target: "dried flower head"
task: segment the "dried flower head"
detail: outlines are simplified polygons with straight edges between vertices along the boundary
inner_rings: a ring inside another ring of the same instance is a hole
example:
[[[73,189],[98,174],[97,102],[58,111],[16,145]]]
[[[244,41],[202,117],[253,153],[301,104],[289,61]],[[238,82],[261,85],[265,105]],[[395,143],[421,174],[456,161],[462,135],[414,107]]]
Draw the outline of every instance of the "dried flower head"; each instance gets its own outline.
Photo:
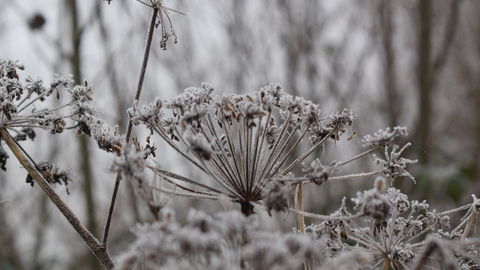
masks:
[[[409,201],[407,195],[394,188],[390,188],[383,194],[382,189],[378,188],[378,180],[373,189],[357,193],[357,198],[351,198],[356,204],[355,208],[360,212],[352,216],[346,209],[344,200],[340,209],[330,216],[310,215],[312,217],[326,220],[319,224],[307,227],[305,231],[315,239],[326,240],[331,254],[337,254],[342,250],[362,250],[367,254],[371,255],[369,262],[373,269],[387,269],[391,267],[395,269],[421,269],[412,265],[425,265],[434,266],[437,260],[424,254],[430,252],[433,244],[446,244],[439,238],[450,239],[459,239],[462,227],[467,226],[465,222],[451,231],[446,231],[449,227],[449,218],[446,214],[472,207],[475,203],[449,211],[439,213],[435,210],[429,211],[427,202]],[[453,254],[461,259],[458,265],[468,265],[463,262],[469,262],[467,252],[459,250],[462,248],[454,248],[454,252],[442,249],[447,257]],[[354,220],[361,216],[367,223],[371,223],[370,227],[363,227]],[[422,241],[423,237],[428,234],[436,240]],[[346,246],[342,245],[344,238],[352,241]],[[466,212],[469,218],[474,217],[473,212]],[[450,250],[454,247],[450,244]],[[352,242],[356,243],[352,247]]]
[[[9,157],[8,153],[4,150],[3,146],[0,143],[0,168],[5,171],[7,170],[6,167],[7,160]]]
[[[149,3],[146,3],[140,0],[136,0],[139,2],[153,9],[157,10],[156,27],[161,26],[162,32],[162,38],[160,42],[160,47],[165,50],[167,49],[167,42],[170,37],[174,36],[174,44],[178,43],[177,42],[177,37],[173,28],[169,12],[172,11],[184,15],[186,15],[180,12],[167,7],[163,6],[163,0],[149,0]],[[167,19],[169,23],[170,31],[167,31],[167,27],[166,23],[165,18]]]
[[[42,174],[46,181],[52,184],[56,184],[65,185],[66,191],[69,195],[68,184],[73,178],[69,170],[60,169],[57,165],[46,162],[41,162],[37,164],[37,170]],[[35,182],[29,173],[26,178],[26,182],[30,184],[33,188]]]
[[[280,181],[270,181],[267,186],[264,192],[266,194],[263,201],[269,215],[271,215],[271,210],[274,210],[278,212],[282,211],[286,211],[289,205],[288,202],[288,198],[291,191],[291,187],[286,185]]]
[[[110,169],[112,172],[121,173],[123,177],[129,181],[137,192],[147,204],[156,221],[162,219],[160,212],[167,202],[167,200],[161,196],[162,184],[161,180],[157,176],[149,177],[146,170],[147,168],[147,159],[150,155],[154,155],[156,147],[149,144],[142,148],[135,137],[132,143],[127,144],[121,143],[119,145],[126,145],[126,147],[121,147],[119,156],[114,161]]]
[[[144,105],[142,108],[139,108],[136,102],[133,107],[128,110],[128,114],[131,116],[131,120],[133,124],[137,125],[141,123],[147,123],[153,125],[148,127],[152,130],[154,126],[160,125],[163,114],[162,107],[163,109],[163,102],[158,98],[156,98],[153,103],[152,103],[147,106]]]
[[[38,78],[35,80],[30,77],[26,78],[25,82],[20,81],[18,73],[25,68],[17,62],[9,60],[0,59],[0,128],[4,128],[15,133],[15,141],[23,141],[28,138],[32,140],[36,137],[35,128],[49,130],[51,134],[58,134],[70,129],[77,128],[77,133],[91,135],[91,129],[95,129],[94,136],[103,150],[119,152],[120,147],[118,135],[114,133],[108,137],[109,129],[102,127],[103,122],[97,118],[98,113],[92,103],[92,87],[86,80],[80,85],[75,86],[71,91],[67,88],[73,82],[72,75],[66,76],[54,74],[51,79],[49,87],[44,86],[42,80]],[[44,101],[53,94],[56,99],[60,99],[60,93],[64,88],[72,96],[69,101],[57,107],[38,109],[39,103]],[[1,159],[2,169],[6,169],[5,166],[8,156],[3,154]]]
[[[118,126],[115,126],[115,130],[112,132],[109,127],[104,127],[103,123],[99,125],[93,125],[92,128],[93,137],[97,142],[98,147],[108,152],[113,152],[120,156],[121,148],[122,150],[122,145],[123,137],[118,134]]]
[[[134,124],[142,123],[159,135],[179,153],[218,183],[223,190],[165,171],[156,171],[176,188],[192,192],[191,188],[183,184],[187,182],[203,189],[192,193],[213,198],[223,193],[242,205],[242,211],[247,215],[253,213],[253,203],[261,203],[268,196],[265,192],[271,179],[284,177],[324,143],[329,138],[338,140],[347,127],[351,126],[356,115],[346,109],[341,113],[321,116],[317,105],[298,97],[294,97],[284,92],[279,84],[268,86],[253,94],[239,95],[234,94],[212,97],[213,87],[207,83],[200,88],[190,87],[183,94],[162,103],[158,100],[140,110],[136,104],[129,112]],[[298,157],[292,157],[293,152],[308,133],[315,135],[309,150]],[[324,133],[320,138],[318,134],[320,129]]]
[[[296,269],[306,262],[315,267],[320,267],[325,259],[322,243],[305,236],[288,233],[270,232],[262,228],[255,217],[246,217],[237,212],[221,212],[213,218],[201,212],[190,210],[186,225],[182,226],[175,222],[165,220],[151,224],[136,225],[132,230],[136,237],[135,241],[125,253],[119,259],[117,268],[122,269],[217,269],[245,269],[249,270],[272,269]]]
[[[388,151],[388,147],[385,147],[385,152],[386,160],[380,159],[374,153],[373,157],[376,158],[374,164],[382,166],[382,172],[388,179],[392,180],[397,177],[402,176],[406,176],[410,178],[415,181],[413,176],[409,172],[405,170],[407,164],[411,164],[419,162],[417,160],[413,160],[400,157],[401,153],[408,147],[412,144],[408,143],[404,146],[397,152],[395,148],[393,148],[389,155]]]
[[[127,147],[121,147],[121,155],[116,159],[115,159],[110,169],[113,172],[121,173],[128,179],[129,179],[141,187],[145,181],[147,183],[147,178],[145,170],[147,165],[147,162],[144,156],[148,155],[147,150],[137,151],[136,147],[132,144],[127,144]]]
[[[362,140],[363,146],[369,146],[373,147],[378,146],[386,147],[393,146],[392,144],[392,140],[397,137],[403,135],[403,136],[407,136],[408,135],[407,128],[398,126],[394,127],[392,132],[388,126],[385,131],[381,129],[377,132],[375,132],[373,136],[371,135],[366,135]]]
[[[311,182],[316,184],[319,185],[324,182],[328,181],[330,175],[331,176],[334,172],[338,171],[337,164],[336,162],[332,162],[330,166],[326,166],[321,163],[320,159],[317,158],[312,162],[310,166],[303,169],[303,173],[304,171],[306,173],[305,177]]]

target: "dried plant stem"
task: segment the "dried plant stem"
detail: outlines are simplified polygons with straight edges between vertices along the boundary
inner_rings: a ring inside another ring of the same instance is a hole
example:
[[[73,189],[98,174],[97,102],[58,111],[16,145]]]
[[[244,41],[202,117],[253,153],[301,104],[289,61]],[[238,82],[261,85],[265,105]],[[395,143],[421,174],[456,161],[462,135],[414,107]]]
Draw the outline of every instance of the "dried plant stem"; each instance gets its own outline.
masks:
[[[470,231],[473,226],[473,225],[477,218],[478,209],[475,209],[470,216],[469,219],[467,226],[466,226],[463,234],[462,235],[461,240],[465,240],[467,237]],[[473,207],[475,207],[474,205]]]
[[[285,175],[289,173],[292,170],[299,164],[309,156],[325,142],[330,136],[336,132],[338,128],[334,128],[322,139],[314,145],[306,152],[301,156],[299,157],[282,172],[281,175]]]
[[[0,128],[0,135],[10,149],[22,165],[47,195],[65,217],[72,226],[78,233],[97,258],[106,269],[112,269],[116,266],[105,248],[85,227],[78,219],[75,215],[52,188],[49,183],[45,180],[43,176],[37,169],[35,164],[31,161],[5,128]]]
[[[119,173],[116,178],[114,189],[111,200],[108,212],[107,219],[105,224],[103,236],[102,241],[102,245],[106,248],[108,247],[107,246],[109,231],[111,220],[113,214],[114,206],[116,199],[120,182],[121,180],[121,174]]]
[[[451,231],[453,232],[457,232],[461,230],[462,230],[463,226],[469,221],[468,217],[467,219],[463,219],[461,223],[453,230]]]
[[[390,264],[391,262],[390,258],[386,257],[385,258],[382,265],[381,270],[386,270],[390,269]]]
[[[295,201],[296,207],[298,210],[303,212],[303,185],[304,184],[300,183],[296,185]],[[301,235],[305,234],[305,222],[304,217],[301,213],[297,213],[296,216],[296,228],[298,233],[299,231]],[[310,270],[310,266],[308,261],[305,261],[305,270]]]
[[[134,103],[138,102],[139,99],[141,94],[147,66],[148,62],[151,45],[155,28],[155,24],[159,9],[158,7],[154,8],[153,7],[153,12],[150,25],[148,31],[147,38],[142,65],[142,66],[139,78],[137,88],[134,99]],[[126,134],[126,138],[127,142],[129,141],[131,134],[133,125],[131,121],[129,121],[127,128]]]
[[[148,32],[143,61],[138,83],[137,88],[134,99],[134,104],[138,102],[141,92],[143,85],[145,75],[148,62],[149,55],[154,32],[156,19],[159,11],[158,7],[153,8],[153,12]],[[120,182],[121,180],[121,175],[122,174],[118,173],[116,179],[114,189],[112,196],[108,214],[104,230],[102,243],[106,249],[108,239],[108,235],[112,216]],[[128,145],[129,140],[130,140],[133,124],[131,120],[128,121],[125,137]],[[127,148],[127,145],[123,146]]]
[[[357,173],[345,175],[330,177],[326,180],[329,181],[337,181],[356,178],[363,177],[365,177],[377,175],[382,173],[382,171],[372,171],[374,172],[369,172]],[[302,177],[286,178],[281,177],[279,178],[270,178],[270,180],[276,180],[285,181],[292,184],[302,183],[305,184],[312,183],[312,181],[306,177]]]
[[[438,214],[441,216],[448,215],[452,213],[468,209],[472,207],[472,204],[469,204],[453,209],[441,212],[441,213]]]
[[[355,178],[361,177],[365,177],[377,175],[382,173],[382,171],[372,171],[374,172],[369,172],[357,173],[346,175],[330,177],[329,176],[328,181],[334,181],[350,179]]]
[[[299,211],[303,212],[303,185],[304,184],[300,183],[296,185],[295,202],[296,207]],[[296,213],[296,226],[297,231],[304,235],[305,232],[304,215],[300,213]]]
[[[346,164],[356,160],[373,152],[380,148],[382,146],[378,146],[364,152],[353,157],[347,160],[342,162],[339,162],[335,165],[339,166],[342,166]]]
[[[359,214],[347,216],[341,216],[337,217],[333,216],[320,215],[302,211],[292,208],[288,208],[288,211],[295,214],[300,214],[304,217],[306,217],[323,220],[336,221],[349,221],[354,219],[360,217],[364,216],[365,214],[360,212]]]
[[[432,238],[433,239],[428,240],[424,243],[424,247],[422,252],[418,256],[419,258],[415,266],[410,269],[419,270],[429,267],[426,266],[428,261],[434,258],[433,253],[438,253],[438,256],[434,256],[439,258],[442,269],[458,269],[454,258],[452,258],[450,251],[449,253],[449,248],[445,246],[441,240]]]

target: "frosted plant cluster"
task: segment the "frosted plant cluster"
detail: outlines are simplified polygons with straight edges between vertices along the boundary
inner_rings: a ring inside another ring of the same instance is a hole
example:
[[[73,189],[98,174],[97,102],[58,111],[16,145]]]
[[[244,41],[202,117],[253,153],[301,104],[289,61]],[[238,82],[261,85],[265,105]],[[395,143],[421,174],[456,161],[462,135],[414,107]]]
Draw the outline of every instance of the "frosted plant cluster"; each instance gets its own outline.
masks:
[[[370,259],[368,253],[352,250],[337,258],[333,258],[327,254],[325,241],[315,240],[308,236],[291,233],[283,234],[276,232],[270,232],[262,228],[256,215],[246,216],[236,211],[220,213],[212,217],[195,210],[190,210],[187,225],[181,226],[172,218],[172,212],[164,211],[164,218],[162,222],[138,225],[131,229],[137,238],[128,251],[119,258],[118,269],[124,270],[129,269],[251,269],[295,269],[306,262],[313,267],[321,267],[321,269],[339,269],[335,266],[343,265],[355,269],[369,269],[364,267]],[[338,263],[344,261],[348,264]]]
[[[118,269],[298,269],[304,267],[312,269],[420,269],[427,264],[437,270],[446,265],[451,269],[475,269],[479,268],[478,247],[478,240],[465,240],[465,224],[461,224],[455,228],[451,228],[448,214],[460,209],[439,213],[430,207],[426,201],[409,200],[407,195],[394,188],[383,190],[386,185],[386,180],[380,177],[376,180],[374,189],[358,192],[357,197],[351,199],[355,204],[352,210],[357,210],[357,214],[351,214],[345,205],[345,197],[340,209],[328,216],[311,216],[325,221],[305,227],[305,235],[298,232],[282,234],[265,230],[259,222],[257,215],[246,216],[237,211],[221,212],[212,217],[202,212],[191,209],[188,218],[188,223],[182,226],[176,222],[172,210],[166,209],[162,210],[163,221],[147,224],[140,224],[131,229],[137,238],[119,259]],[[478,201],[466,206],[472,211],[479,208]]]
[[[329,140],[336,142],[351,128],[356,115],[347,110],[331,114],[321,114],[317,104],[285,93],[279,84],[272,84],[253,94],[213,96],[214,87],[204,83],[201,88],[189,87],[182,95],[166,100],[156,99],[153,103],[141,107],[136,104],[129,112],[135,125],[143,124],[154,134],[158,135],[189,162],[214,180],[215,185],[188,178],[153,166],[146,166],[171,185],[155,189],[165,193],[217,200],[222,196],[240,204],[244,218],[252,218],[254,204],[270,213],[274,211],[290,211],[302,220],[306,216],[325,221],[305,227],[297,223],[294,234],[273,237],[253,225],[239,235],[239,242],[232,246],[224,234],[217,235],[214,241],[206,241],[219,245],[206,247],[205,238],[199,237],[198,253],[185,259],[181,244],[169,238],[173,243],[166,245],[175,249],[157,254],[176,254],[149,264],[180,269],[195,268],[191,260],[205,263],[200,269],[218,269],[239,267],[243,269],[295,269],[302,266],[308,269],[404,269],[428,265],[452,265],[453,268],[473,269],[478,266],[477,245],[450,241],[464,233],[464,239],[471,228],[467,220],[451,231],[448,214],[470,208],[470,213],[465,219],[471,221],[478,209],[477,203],[442,213],[429,209],[428,202],[408,201],[408,196],[394,187],[384,191],[387,181],[403,176],[415,179],[406,169],[407,165],[418,161],[400,157],[410,142],[400,148],[392,142],[396,137],[409,134],[405,127],[382,130],[363,138],[364,147],[369,149],[345,161],[332,161],[328,166],[322,163],[323,158],[316,158],[308,165],[303,161]],[[329,216],[303,212],[299,206],[299,186],[367,176],[378,176],[373,189],[361,192],[351,201],[355,203],[353,215],[346,209],[345,198],[340,209]],[[138,257],[145,253],[144,246],[151,246],[152,233],[165,240],[164,229],[145,232],[149,225],[144,224],[136,242],[122,260],[129,267],[145,267],[144,260]],[[341,167],[382,148],[385,154],[384,159],[372,154],[377,171],[341,175]],[[208,217],[216,233],[224,231],[225,221],[217,217]],[[309,149],[299,153],[295,151],[305,137],[309,138]],[[175,222],[163,221],[154,228],[180,227]],[[296,249],[306,252],[299,256],[284,239],[295,239]],[[295,176],[291,172],[298,164],[303,164],[303,175]],[[446,252],[445,256],[432,258],[433,254]],[[188,243],[188,248],[194,248],[197,244]],[[190,223],[186,228],[196,227]],[[304,235],[310,236],[308,242]]]
[[[476,196],[472,194],[473,202],[458,208],[441,212],[431,208],[426,201],[411,200],[400,189],[385,187],[398,177],[414,178],[407,170],[407,165],[418,162],[401,156],[410,143],[400,147],[392,142],[396,137],[408,135],[406,127],[387,128],[363,137],[362,143],[366,150],[345,160],[336,161],[317,154],[344,138],[348,141],[356,135],[352,128],[357,115],[347,109],[333,113],[321,113],[318,105],[301,97],[290,95],[278,84],[271,84],[251,94],[227,94],[214,97],[214,87],[206,82],[200,87],[189,87],[181,95],[167,99],[157,98],[150,104],[139,104],[154,28],[161,26],[160,47],[166,50],[168,39],[177,39],[170,20],[170,12],[179,12],[164,6],[161,0],[138,1],[153,10],[147,37],[144,58],[133,105],[127,112],[130,118],[125,135],[104,123],[92,102],[92,86],[86,81],[70,89],[72,76],[53,75],[48,85],[41,80],[27,77],[23,83],[18,74],[25,68],[19,62],[0,59],[0,168],[5,170],[9,155],[3,145],[8,147],[28,173],[27,184],[39,186],[56,206],[105,268],[122,270],[177,269],[307,269],[382,269],[480,269],[479,240],[472,236],[475,231],[480,204]],[[92,137],[99,148],[114,155],[110,170],[117,174],[101,242],[95,238],[61,199],[52,188],[52,184],[66,185],[74,178],[69,171],[48,162],[35,162],[21,146],[21,141],[35,138],[38,128],[56,135],[71,129],[77,134]],[[136,225],[131,229],[136,238],[126,251],[113,259],[108,252],[108,236],[119,184],[122,179],[128,180],[152,214],[154,222]],[[344,197],[339,209],[328,216],[304,211],[303,187],[318,189],[333,181],[376,177],[373,189],[358,192],[350,207]],[[168,208],[165,194],[240,204],[240,211],[224,211],[211,216],[199,210],[190,209],[186,225],[176,222],[174,212]],[[212,181],[205,181],[200,177],[190,178],[163,167],[161,157],[156,158],[157,147],[150,140],[158,137],[181,156],[185,162]],[[271,232],[261,223],[255,211],[284,212],[295,216],[296,225],[291,233]],[[343,168],[354,161],[371,156],[376,169],[344,174]],[[131,137],[133,125],[143,127],[150,131],[144,147],[136,137]],[[48,98],[60,99],[65,93],[69,98],[66,102],[62,98],[59,106],[49,108]],[[464,217],[454,223],[449,215],[466,210]],[[312,218],[315,222],[305,226],[305,217]],[[382,149],[385,157],[376,156],[377,151]]]
[[[66,76],[54,74],[46,87],[41,79],[28,77],[22,83],[18,73],[24,70],[24,66],[17,61],[0,59],[0,128],[7,130],[13,134],[13,138],[17,142],[29,139],[33,141],[36,136],[36,129],[46,130],[53,134],[59,134],[69,129],[74,129],[79,134],[93,135],[100,148],[108,152],[115,152],[120,153],[122,137],[104,126],[103,121],[99,119],[99,114],[92,102],[92,88],[86,80],[80,85],[75,86],[71,89],[68,88],[73,81],[72,75]],[[62,169],[54,164],[45,161],[36,163],[36,168],[50,184],[62,184],[66,186],[74,178],[68,170]],[[52,108],[46,100],[50,98],[60,99],[63,94],[69,96],[69,101]],[[0,144],[0,167],[5,170],[9,156]],[[29,174],[26,181],[33,186],[35,181]]]
[[[49,195],[99,258],[111,269],[208,269],[380,269],[420,269],[425,266],[433,267],[446,266],[450,269],[479,269],[478,240],[468,237],[475,224],[480,205],[475,195],[471,204],[444,212],[432,210],[426,201],[409,200],[407,195],[394,188],[385,188],[389,180],[404,176],[414,179],[407,170],[407,165],[417,162],[400,156],[410,143],[400,148],[392,142],[396,137],[408,134],[405,127],[382,130],[364,137],[363,142],[367,150],[343,161],[325,161],[326,157],[311,157],[316,150],[326,146],[329,140],[334,144],[350,132],[356,115],[349,110],[328,114],[321,114],[318,106],[310,101],[286,93],[279,84],[271,84],[252,94],[213,96],[214,87],[208,84],[186,89],[182,95],[165,100],[158,98],[148,105],[135,104],[128,112],[134,125],[144,125],[151,133],[144,147],[136,137],[127,142],[116,129],[111,129],[103,123],[92,102],[92,86],[86,81],[70,89],[71,78],[54,75],[49,85],[44,87],[42,79],[20,81],[17,73],[24,67],[15,61],[0,60],[0,132],[2,139],[18,158],[20,149],[15,147],[20,141],[35,138],[37,129],[47,130],[54,135],[70,129],[95,139],[99,148],[115,155],[111,170],[130,182],[152,212],[155,222],[135,226],[132,230],[137,238],[117,260],[117,265],[105,255],[104,246],[92,237],[49,188],[51,184],[67,185],[73,178],[70,171],[46,162],[22,163],[29,172],[27,184],[38,183]],[[315,189],[330,181],[377,176],[373,189],[360,192],[351,201],[356,205],[348,211],[345,198],[340,209],[330,215],[303,212],[302,186],[312,185]],[[241,211],[221,212],[213,216],[191,209],[186,226],[175,222],[174,213],[166,207],[165,193],[190,197],[239,203]],[[161,161],[155,161],[156,146],[149,141],[158,135],[189,163],[214,181],[206,183],[180,175],[161,167]],[[286,211],[296,216],[297,223],[292,233],[270,232],[263,227],[254,211]],[[342,166],[371,155],[377,170],[342,175]],[[37,109],[49,98],[60,98],[65,93],[70,100],[54,108]],[[449,215],[458,211],[467,211],[456,228],[451,228]],[[6,169],[8,155],[3,146],[0,150],[2,168]],[[305,216],[319,221],[308,226],[304,222]],[[386,156],[381,158],[372,153],[382,148]]]

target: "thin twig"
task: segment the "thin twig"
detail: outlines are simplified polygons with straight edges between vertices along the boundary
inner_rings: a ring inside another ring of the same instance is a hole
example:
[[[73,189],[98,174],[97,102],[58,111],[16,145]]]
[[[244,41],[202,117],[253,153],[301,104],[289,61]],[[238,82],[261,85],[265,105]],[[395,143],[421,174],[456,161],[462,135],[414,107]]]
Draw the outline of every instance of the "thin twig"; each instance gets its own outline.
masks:
[[[143,61],[137,88],[134,99],[134,104],[138,102],[141,92],[147,67],[150,50],[154,32],[156,19],[159,11],[158,7],[153,8],[153,12],[150,25],[148,31],[147,39]],[[105,248],[107,247],[108,235],[109,230],[112,216],[120,182],[122,177],[120,173],[118,173],[115,183],[114,190],[112,195],[111,202],[109,207],[109,211],[105,225],[103,237],[102,242]],[[127,126],[126,135],[126,141],[128,145],[128,141],[129,142],[133,126],[131,119],[130,119]],[[127,145],[123,146],[127,148]]]
[[[288,211],[293,213],[302,215],[302,216],[316,219],[332,221],[349,221],[355,219],[359,217],[365,216],[365,214],[361,212],[355,215],[347,216],[342,216],[338,217],[336,216],[332,216],[320,215],[302,211],[292,208],[288,208]]]
[[[0,128],[0,136],[10,149],[22,165],[51,200],[65,217],[72,226],[78,233],[97,258],[106,269],[112,269],[116,266],[105,248],[101,244],[86,228],[52,188],[49,183],[45,180],[43,176],[37,169],[34,163],[21,149],[13,138],[5,128]]]
[[[342,166],[348,163],[358,159],[362,157],[367,155],[368,154],[373,152],[380,148],[382,146],[378,146],[364,152],[353,157],[347,160],[342,162],[339,162],[335,165],[338,166]]]
[[[368,172],[356,173],[345,175],[330,177],[325,181],[327,181],[331,182],[332,181],[336,181],[349,179],[363,177],[365,177],[372,176],[383,173],[380,171],[371,171],[373,172]],[[269,178],[270,180],[283,181],[287,182],[291,184],[295,184],[299,183],[306,184],[312,183],[312,181],[307,177],[298,177],[290,178],[282,177],[278,177],[276,178]]]
[[[318,142],[315,144],[306,152],[301,156],[299,157],[283,171],[282,171],[281,175],[285,175],[289,173],[292,170],[299,164],[304,160],[324,143],[327,139],[331,137],[331,135],[335,133],[336,132],[338,128],[334,128],[323,138]]]

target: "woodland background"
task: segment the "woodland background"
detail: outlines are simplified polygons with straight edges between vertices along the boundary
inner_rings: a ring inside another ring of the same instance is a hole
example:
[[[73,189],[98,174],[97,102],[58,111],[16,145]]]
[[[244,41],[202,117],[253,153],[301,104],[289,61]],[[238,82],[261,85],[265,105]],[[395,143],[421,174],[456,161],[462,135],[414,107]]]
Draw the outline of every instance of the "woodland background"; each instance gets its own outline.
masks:
[[[187,15],[169,12],[179,44],[169,41],[167,52],[158,47],[160,33],[156,33],[141,104],[151,101],[156,96],[167,98],[180,94],[186,87],[208,82],[216,86],[217,94],[254,92],[271,83],[281,83],[286,92],[312,100],[327,114],[350,108],[358,115],[353,129],[358,135],[351,141],[332,144],[326,150],[326,160],[337,160],[361,151],[361,137],[387,127],[408,126],[410,135],[406,140],[413,143],[404,157],[420,160],[408,169],[416,178],[416,185],[409,179],[396,180],[393,184],[413,199],[426,200],[439,211],[470,202],[472,193],[480,194],[479,167],[480,159],[480,17],[480,2],[472,0],[304,0],[241,1],[169,0],[162,4]],[[86,77],[94,87],[94,100],[107,123],[125,130],[127,119],[126,111],[131,105],[141,64],[150,10],[135,0],[113,0],[110,5],[103,1],[49,0],[25,1],[0,0],[0,58],[19,60],[26,66],[25,76],[40,77],[47,83],[53,73],[72,74],[78,84]],[[0,231],[0,269],[101,269],[91,252],[40,189],[25,183],[26,172],[11,158],[6,172],[0,172],[0,202]],[[36,141],[21,143],[36,161],[48,160],[71,170],[78,177],[70,186],[70,196],[61,185],[56,189],[91,231],[97,236],[101,234],[115,177],[108,169],[113,158],[97,148],[94,141],[85,137],[76,137],[73,131],[58,135],[40,132]],[[135,194],[129,183],[123,181],[112,225],[110,248],[113,256],[126,248],[133,238],[128,229],[136,223],[151,220],[147,208]],[[372,178],[324,185],[314,190],[306,197],[305,210],[326,215],[338,207],[343,196],[352,196],[364,186],[371,187]],[[175,209],[177,220],[183,220],[190,207],[213,211],[220,209],[220,205],[172,197],[168,206]],[[174,153],[159,143],[158,161],[162,166],[189,173]],[[273,230],[292,230],[293,215],[277,214],[272,217],[260,213]],[[356,166],[373,166],[373,159],[365,160]]]

